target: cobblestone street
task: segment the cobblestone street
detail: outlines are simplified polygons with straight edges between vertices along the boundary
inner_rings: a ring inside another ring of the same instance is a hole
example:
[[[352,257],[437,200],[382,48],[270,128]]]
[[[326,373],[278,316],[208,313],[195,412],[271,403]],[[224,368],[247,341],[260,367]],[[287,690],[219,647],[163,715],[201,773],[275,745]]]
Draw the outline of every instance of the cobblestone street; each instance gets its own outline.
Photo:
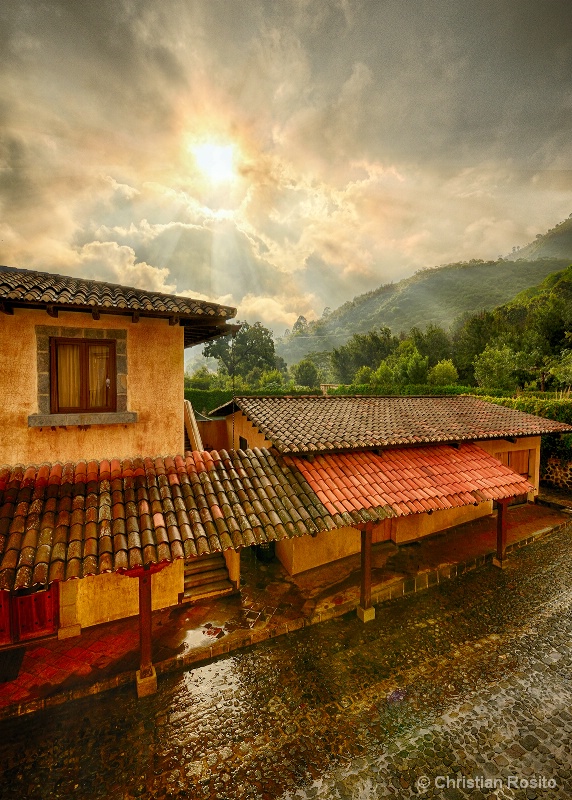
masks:
[[[572,555],[570,526],[515,553],[504,571],[488,566],[418,594],[380,606],[375,621],[364,626],[352,614],[253,646],[188,672],[162,676],[157,695],[137,702],[132,686],[0,724],[1,798],[165,798],[305,798],[367,800],[384,797],[503,798],[569,798],[572,794]]]

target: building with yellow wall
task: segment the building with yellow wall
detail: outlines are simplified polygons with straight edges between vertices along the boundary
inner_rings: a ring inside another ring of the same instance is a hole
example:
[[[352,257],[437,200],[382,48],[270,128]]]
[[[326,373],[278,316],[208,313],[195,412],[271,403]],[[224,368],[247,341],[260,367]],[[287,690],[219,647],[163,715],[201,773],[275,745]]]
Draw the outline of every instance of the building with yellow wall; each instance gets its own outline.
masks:
[[[315,397],[239,397],[211,413],[225,417],[229,448],[272,448],[300,463],[305,459],[312,461],[318,454],[354,451],[379,452],[390,448],[445,444],[458,448],[461,443],[472,442],[530,483],[530,491],[519,498],[521,502],[533,501],[538,491],[541,433],[562,431],[566,426],[486,402],[474,397]],[[402,544],[493,513],[493,500],[486,500],[481,503],[395,517],[384,520],[373,527],[373,543],[388,540]],[[276,545],[276,554],[289,573],[294,574],[360,552],[360,536],[357,528],[349,527],[332,535],[323,533],[310,540],[287,540]]]
[[[124,503],[113,506],[114,464],[138,457],[156,457],[184,452],[184,348],[233,331],[228,322],[235,314],[235,309],[211,303],[134,288],[35,271],[1,267],[0,272],[0,382],[3,400],[0,445],[0,465],[63,465],[49,472],[47,492],[36,486],[34,492],[43,494],[44,505],[33,499],[24,519],[10,506],[10,486],[5,487],[5,514],[0,527],[0,552],[8,586],[13,566],[25,575],[26,559],[31,557],[29,582],[24,580],[14,595],[0,591],[0,643],[17,641],[57,630],[60,636],[77,634],[81,628],[138,613],[137,581],[128,579],[130,564],[118,572],[115,561],[127,550],[129,537],[146,534],[126,517],[111,518]],[[176,604],[184,591],[183,560],[174,560],[152,576],[152,607],[161,608]],[[89,486],[89,470],[94,468],[92,497],[99,497],[97,508],[86,508],[86,496],[80,498],[66,481],[66,469],[79,464]],[[82,581],[63,580],[67,577],[84,577],[66,557],[77,552],[88,565],[92,546],[98,562]],[[42,583],[42,557],[48,560],[63,547],[67,554],[56,571]],[[51,502],[63,503],[63,490],[70,492],[70,507],[55,514],[45,510]],[[34,507],[44,509],[41,521]],[[89,525],[94,526],[95,536],[89,537]]]

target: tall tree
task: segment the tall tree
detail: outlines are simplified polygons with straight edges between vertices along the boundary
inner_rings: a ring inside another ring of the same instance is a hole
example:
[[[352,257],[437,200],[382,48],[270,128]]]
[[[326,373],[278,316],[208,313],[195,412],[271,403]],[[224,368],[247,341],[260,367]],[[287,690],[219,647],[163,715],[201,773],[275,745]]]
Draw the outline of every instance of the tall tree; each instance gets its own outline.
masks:
[[[510,390],[517,387],[517,377],[515,373],[519,366],[519,357],[508,345],[495,347],[488,344],[480,355],[476,356],[474,364],[474,373],[479,386]]]
[[[220,367],[230,375],[234,369],[235,374],[244,377],[256,369],[261,373],[275,368],[276,364],[275,348],[271,331],[258,322],[251,326],[246,322],[242,322],[240,330],[236,335],[233,344],[231,337],[221,337],[206,344],[203,349],[203,356],[217,359]]]
[[[350,383],[358,369],[363,366],[368,366],[374,369],[395,350],[399,342],[398,338],[393,335],[388,327],[382,327],[378,329],[373,329],[365,334],[355,334],[345,345],[333,350],[331,357],[332,366],[337,377],[342,383]]]
[[[304,359],[294,366],[292,370],[296,383],[301,386],[312,388],[316,388],[319,384],[319,374],[317,369],[313,362],[307,359]]]
[[[462,383],[474,383],[474,360],[485,348],[494,337],[496,333],[495,319],[491,312],[482,311],[474,315],[465,315],[453,335],[453,359]]]
[[[429,367],[432,367],[441,361],[444,361],[451,358],[451,342],[449,334],[442,328],[433,324],[429,324],[423,332],[417,326],[411,329],[409,336],[422,356],[428,357],[429,361]]]

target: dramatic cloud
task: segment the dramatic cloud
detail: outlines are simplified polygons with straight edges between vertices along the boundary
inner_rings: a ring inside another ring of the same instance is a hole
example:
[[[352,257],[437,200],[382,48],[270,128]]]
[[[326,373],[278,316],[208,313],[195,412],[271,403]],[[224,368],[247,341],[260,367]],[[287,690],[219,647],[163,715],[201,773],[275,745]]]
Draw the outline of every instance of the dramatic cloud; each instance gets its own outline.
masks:
[[[312,317],[382,283],[399,280],[422,267],[464,259],[498,257],[569,215],[572,168],[572,35],[569,0],[474,0],[377,0],[286,0],[277,4],[259,0],[120,0],[84,3],[73,0],[22,0],[2,6],[0,21],[0,261],[197,296],[237,305],[240,319],[260,320],[281,332],[301,314]],[[224,154],[224,169],[210,167],[197,153]]]

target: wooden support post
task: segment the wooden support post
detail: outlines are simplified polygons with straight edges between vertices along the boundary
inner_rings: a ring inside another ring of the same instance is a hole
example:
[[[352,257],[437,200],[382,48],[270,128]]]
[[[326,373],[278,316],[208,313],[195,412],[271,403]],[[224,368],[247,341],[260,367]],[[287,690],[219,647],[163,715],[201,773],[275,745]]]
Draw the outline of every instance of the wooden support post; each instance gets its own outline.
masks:
[[[503,568],[506,564],[506,550],[507,528],[507,509],[509,498],[504,498],[497,501],[497,537],[496,556],[493,560],[493,565]]]
[[[361,530],[361,581],[360,604],[357,610],[358,617],[363,623],[375,619],[375,609],[371,603],[371,560],[372,538],[372,524],[367,524],[364,530]]]
[[[157,675],[152,663],[152,616],[151,573],[147,567],[139,578],[139,620],[140,642],[140,668],[137,672],[137,688],[138,698],[157,692]]]

